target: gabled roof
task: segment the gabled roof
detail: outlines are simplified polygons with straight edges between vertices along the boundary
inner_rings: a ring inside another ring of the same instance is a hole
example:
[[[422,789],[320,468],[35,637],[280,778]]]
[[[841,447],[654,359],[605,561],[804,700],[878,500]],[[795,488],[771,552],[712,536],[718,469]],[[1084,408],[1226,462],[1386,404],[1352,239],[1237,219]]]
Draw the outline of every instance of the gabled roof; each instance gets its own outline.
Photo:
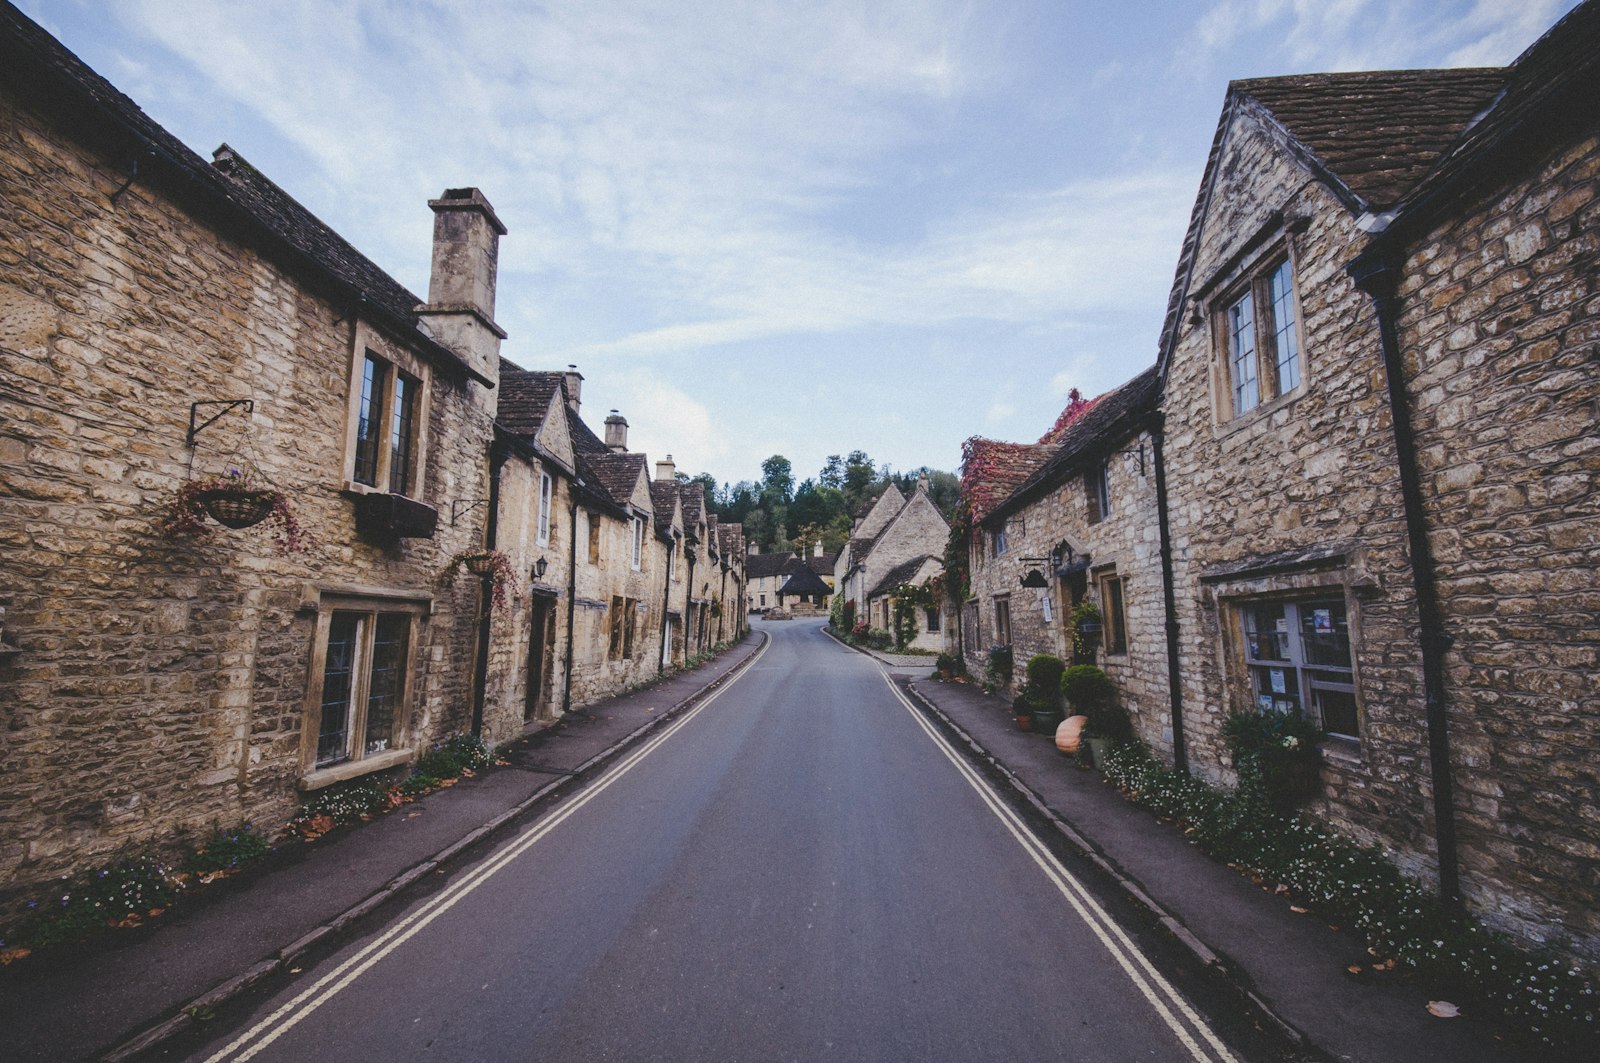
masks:
[[[807,556],[805,560],[808,567],[820,576],[831,577],[835,569],[838,553],[820,556],[812,555]]]
[[[608,453],[588,453],[580,456],[580,473],[600,485],[614,504],[625,507],[631,505],[634,491],[645,469],[646,455],[634,453]]]
[[[678,513],[679,500],[678,485],[672,482],[650,481],[649,488],[654,514],[654,522],[657,534],[664,539],[670,539],[674,516]]]
[[[723,557],[730,559],[743,555],[744,547],[742,525],[719,523],[717,527],[718,541]]]
[[[780,552],[778,553],[754,554],[746,557],[746,575],[751,579],[779,576],[790,570],[797,560],[792,553]]]
[[[807,566],[797,564],[788,579],[778,591],[779,596],[792,595],[806,596],[831,594],[831,590],[821,578]]]
[[[932,555],[922,555],[908,560],[890,570],[868,593],[869,598],[889,594],[901,585],[912,579],[927,562],[932,561],[942,564],[942,560]]]
[[[1085,459],[1101,456],[1139,429],[1141,421],[1157,407],[1160,382],[1156,367],[1152,366],[1131,380],[1096,399],[1091,407],[1061,432],[1057,448],[1047,461],[985,515],[985,519],[993,520],[1006,516],[1041,494],[1053,489],[1066,477],[1075,473]]]
[[[1258,101],[1283,128],[1356,198],[1352,210],[1380,210],[1391,206],[1416,185],[1477,116],[1491,103],[1508,78],[1504,68],[1472,68],[1311,74],[1233,81],[1229,93]]]
[[[535,435],[543,424],[553,401],[564,401],[563,373],[527,371],[502,357],[499,370],[500,386],[497,402],[496,422],[504,429],[517,435],[531,437]]]
[[[680,490],[684,511],[685,526],[695,526],[702,522],[705,516],[704,484],[697,482],[681,485]]]
[[[1011,443],[974,436],[963,442],[962,496],[974,521],[981,521],[1045,464],[1056,450],[1056,445]]]
[[[423,302],[225,144],[210,165],[141,110],[128,98],[10,4],[0,4],[0,79],[35,106],[68,116],[68,129],[107,148],[110,155],[127,157],[130,177],[143,184],[158,184],[189,208],[230,235],[266,249],[292,271],[332,288],[364,317],[395,332],[400,339],[489,387],[494,385],[456,353],[433,339],[419,324],[416,307]]]

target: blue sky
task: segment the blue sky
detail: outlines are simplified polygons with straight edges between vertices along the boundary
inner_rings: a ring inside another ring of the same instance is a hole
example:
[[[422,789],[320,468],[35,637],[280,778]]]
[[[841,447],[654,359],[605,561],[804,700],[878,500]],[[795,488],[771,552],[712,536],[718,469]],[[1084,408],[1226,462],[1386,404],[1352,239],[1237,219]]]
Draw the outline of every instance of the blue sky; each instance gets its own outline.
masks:
[[[502,242],[497,320],[511,333],[502,353],[525,368],[580,367],[591,424],[616,407],[631,421],[631,446],[727,481],[758,478],[761,459],[781,452],[805,478],[830,454],[858,448],[897,467],[955,468],[967,435],[1031,441],[1049,427],[1073,386],[1095,395],[1150,365],[1180,243],[1228,79],[1314,71],[1506,64],[1576,0],[1074,0],[991,2],[940,0],[551,0],[538,4],[505,0],[21,0],[19,6],[202,156],[226,141],[413,291],[426,294],[432,216],[425,201],[456,185],[480,186],[511,231]]]

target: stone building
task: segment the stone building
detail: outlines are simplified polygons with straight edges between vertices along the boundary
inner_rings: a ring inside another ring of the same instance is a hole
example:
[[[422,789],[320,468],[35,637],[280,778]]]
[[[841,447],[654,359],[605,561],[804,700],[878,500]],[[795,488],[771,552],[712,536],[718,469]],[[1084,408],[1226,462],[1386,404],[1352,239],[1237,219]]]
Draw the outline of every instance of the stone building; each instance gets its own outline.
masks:
[[[1231,84],[1179,264],[1160,350],[1184,727],[1190,768],[1213,779],[1229,775],[1218,732],[1224,714],[1268,705],[1305,713],[1330,734],[1321,747],[1323,792],[1312,808],[1345,831],[1383,847],[1495,926],[1589,959],[1600,958],[1600,829],[1591,813],[1600,806],[1597,563],[1600,558],[1600,394],[1596,278],[1600,5],[1584,2],[1508,68],[1312,75]]]
[[[1040,444],[1043,461],[976,520],[970,564],[972,598],[984,638],[965,647],[970,670],[981,674],[990,645],[1012,645],[1019,685],[1026,660],[1040,653],[1100,665],[1111,678],[1140,733],[1158,747],[1170,748],[1165,614],[1151,427],[1159,382],[1153,368],[1118,388],[1069,412]],[[1075,633],[1073,611],[1087,602],[1101,613],[1102,632],[1085,640]]]
[[[949,524],[929,498],[926,478],[921,478],[909,500],[892,484],[887,485],[883,493],[855,520],[851,536],[835,560],[834,586],[854,607],[857,620],[866,620],[873,628],[891,630],[890,588],[880,586],[891,571],[911,560],[929,557],[942,559],[949,534]],[[948,627],[940,620],[941,633]]]
[[[421,747],[474,723],[479,605],[476,581],[436,582],[451,555],[483,545],[481,511],[450,521],[465,501],[487,497],[500,334],[494,323],[496,243],[505,230],[476,189],[451,189],[432,203],[436,244],[428,299],[411,294],[226,146],[205,163],[12,7],[0,8],[0,365],[0,604],[7,612],[0,666],[0,889],[7,897],[125,850],[243,820],[283,822],[306,791],[407,764]],[[165,535],[162,526],[182,485],[240,467],[282,493],[313,541],[308,551],[279,556],[266,532],[196,524],[199,535]]]

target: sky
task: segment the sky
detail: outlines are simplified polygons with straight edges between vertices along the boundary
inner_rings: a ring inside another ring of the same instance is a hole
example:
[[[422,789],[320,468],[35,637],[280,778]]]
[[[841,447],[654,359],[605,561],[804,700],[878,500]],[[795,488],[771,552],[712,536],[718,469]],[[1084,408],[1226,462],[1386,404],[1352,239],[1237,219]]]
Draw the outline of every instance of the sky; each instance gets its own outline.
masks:
[[[630,421],[630,448],[727,482],[759,478],[763,458],[784,454],[800,479],[816,475],[827,455],[860,449],[897,469],[957,467],[968,435],[1032,442],[1051,426],[1073,387],[1097,395],[1152,365],[1175,263],[1229,79],[1320,71],[1502,65],[1514,59],[1577,0],[544,0],[20,0],[18,6],[204,158],[226,142],[413,292],[426,295],[433,218],[425,203],[450,187],[479,186],[505,224],[495,319],[509,334],[501,353],[526,369],[580,368],[586,419],[596,428],[612,408]]]

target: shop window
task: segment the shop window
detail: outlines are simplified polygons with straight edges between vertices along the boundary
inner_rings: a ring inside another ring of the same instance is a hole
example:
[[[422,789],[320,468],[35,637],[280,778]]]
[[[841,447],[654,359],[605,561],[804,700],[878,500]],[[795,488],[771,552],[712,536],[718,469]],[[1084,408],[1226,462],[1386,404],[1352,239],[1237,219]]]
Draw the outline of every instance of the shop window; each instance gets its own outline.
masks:
[[[1259,708],[1299,712],[1329,733],[1358,739],[1359,723],[1347,609],[1343,599],[1318,597],[1299,600],[1252,602],[1238,607],[1252,694]]]

